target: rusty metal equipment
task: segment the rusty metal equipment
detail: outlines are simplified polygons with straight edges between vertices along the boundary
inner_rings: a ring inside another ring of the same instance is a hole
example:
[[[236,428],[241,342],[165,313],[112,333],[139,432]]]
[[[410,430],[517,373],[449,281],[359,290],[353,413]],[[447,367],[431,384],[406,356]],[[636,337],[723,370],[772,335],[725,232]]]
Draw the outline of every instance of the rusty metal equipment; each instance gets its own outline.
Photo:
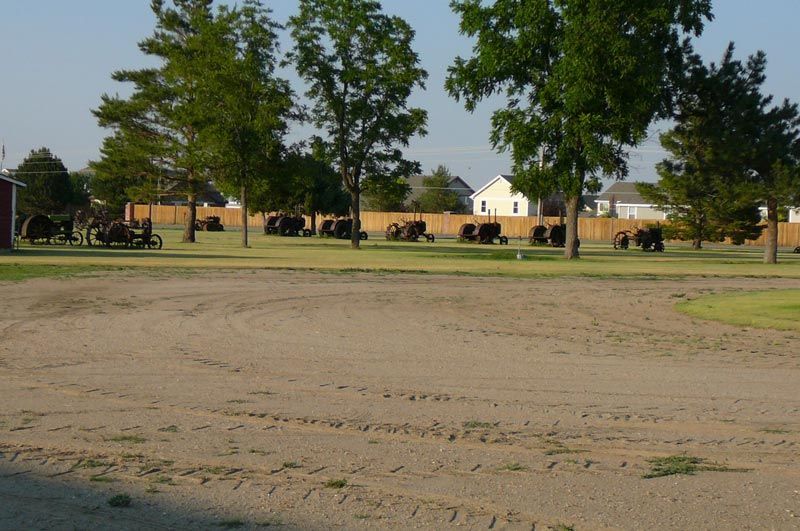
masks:
[[[489,221],[484,223],[477,222],[475,223],[466,223],[460,226],[458,237],[458,241],[463,242],[477,242],[481,244],[493,244],[496,238],[501,245],[508,245],[508,240],[507,236],[502,235],[502,225],[497,222],[497,215],[495,209],[495,221],[491,222],[491,213],[489,216]]]
[[[86,230],[86,240],[89,246],[121,247],[126,248],[132,247],[154,249],[161,249],[163,245],[163,240],[161,236],[152,232],[152,223],[149,217],[141,220],[133,220],[126,222],[119,220],[109,220],[106,215],[102,214],[91,219]]]
[[[417,241],[421,238],[432,244],[435,240],[435,236],[427,232],[427,224],[422,218],[422,213],[420,212],[418,220],[416,210],[414,210],[414,220],[409,220],[403,219],[399,222],[394,222],[387,226],[385,234],[388,241]]]
[[[20,239],[29,241],[31,244],[82,245],[84,239],[82,234],[78,231],[74,230],[74,220],[72,216],[68,215],[50,215],[36,214],[25,219],[20,228]]]
[[[138,223],[138,227],[134,228],[128,226],[129,230],[130,245],[141,248],[156,249],[161,249],[163,245],[163,241],[161,236],[152,232],[152,223],[150,218],[145,218]],[[138,228],[141,232],[136,232]]]
[[[652,227],[641,228],[635,227],[630,230],[624,230],[619,232],[614,236],[613,243],[614,249],[625,250],[629,248],[632,240],[636,247],[641,247],[642,250],[648,252],[664,252],[665,248],[662,228],[657,225]]]
[[[195,230],[200,231],[217,232],[224,231],[224,225],[220,221],[220,216],[208,216],[203,219],[197,220],[195,223]]]
[[[307,237],[311,237],[311,230],[305,228],[306,221],[304,217],[299,215],[293,216],[282,214],[267,217],[267,222],[264,227],[265,234],[295,237],[300,236]]]
[[[798,246],[794,248],[793,253],[798,254],[800,254],[800,246]]]
[[[327,219],[323,221],[317,231],[320,237],[330,237],[338,239],[350,239],[352,235],[352,226],[353,222],[352,218],[341,218],[337,219]],[[359,236],[360,240],[368,240],[368,235],[366,231],[360,231]]]
[[[545,245],[550,245],[553,247],[564,247],[566,242],[566,224],[548,224],[546,225],[537,225],[532,228],[529,233],[529,243],[532,245],[536,244]]]

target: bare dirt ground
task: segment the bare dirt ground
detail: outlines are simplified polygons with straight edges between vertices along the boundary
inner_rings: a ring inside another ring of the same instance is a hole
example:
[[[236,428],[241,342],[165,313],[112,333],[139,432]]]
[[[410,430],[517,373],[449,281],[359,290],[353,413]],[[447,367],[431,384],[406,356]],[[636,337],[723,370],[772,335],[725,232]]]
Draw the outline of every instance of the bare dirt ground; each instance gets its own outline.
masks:
[[[0,284],[3,313],[0,323],[0,528],[234,528],[283,524],[290,528],[446,528],[545,529],[563,524],[579,529],[697,529],[796,528],[800,526],[800,339],[793,333],[746,329],[696,320],[673,311],[675,301],[713,291],[798,286],[797,280],[525,280],[432,276],[346,276],[291,272],[239,272],[156,278],[112,274],[101,277]],[[680,454],[699,457],[736,470],[645,479],[652,458]],[[121,492],[133,498],[130,508],[110,508],[106,499]]]

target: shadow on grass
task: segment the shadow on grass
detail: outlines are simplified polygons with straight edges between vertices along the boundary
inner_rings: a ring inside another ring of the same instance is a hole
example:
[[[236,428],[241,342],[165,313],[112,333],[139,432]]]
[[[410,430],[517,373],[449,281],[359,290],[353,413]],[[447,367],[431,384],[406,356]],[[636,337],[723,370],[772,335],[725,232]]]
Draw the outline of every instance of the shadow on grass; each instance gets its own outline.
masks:
[[[73,479],[47,478],[32,475],[21,466],[0,466],[0,524],[0,528],[7,529],[217,529],[234,527],[230,523],[237,522],[235,527],[256,528],[267,525],[270,516],[265,514],[262,522],[240,518],[238,512],[222,510],[223,515],[212,515],[202,509],[205,505],[200,498],[181,500],[181,507],[168,502],[157,494],[147,494],[141,489],[132,489],[129,484],[119,483],[90,484]],[[130,505],[113,506],[108,501],[115,497],[130,496]],[[304,525],[281,522],[281,529],[302,529]]]

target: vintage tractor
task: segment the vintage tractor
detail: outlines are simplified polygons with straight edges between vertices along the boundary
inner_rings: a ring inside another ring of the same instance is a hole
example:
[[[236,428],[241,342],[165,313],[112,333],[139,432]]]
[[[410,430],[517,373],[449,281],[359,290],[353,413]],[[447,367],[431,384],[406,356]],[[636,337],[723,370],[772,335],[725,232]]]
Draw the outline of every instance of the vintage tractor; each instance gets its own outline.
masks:
[[[221,224],[219,216],[208,216],[203,219],[197,220],[195,223],[195,230],[200,231],[217,232],[224,231],[224,225]]]
[[[353,220],[350,218],[342,218],[338,219],[327,219],[322,222],[318,230],[319,237],[332,237],[338,239],[350,239],[352,235],[352,228]],[[366,231],[360,231],[359,236],[360,240],[368,240],[368,235]]]
[[[138,227],[128,227],[129,231],[130,245],[141,248],[156,249],[161,249],[163,245],[163,241],[161,236],[152,232],[152,223],[150,218],[145,218],[138,223],[137,222]]]
[[[386,239],[389,241],[418,241],[421,237],[432,244],[435,240],[435,236],[426,232],[428,227],[420,212],[420,219],[416,220],[417,214],[415,210],[413,220],[402,220],[399,222],[394,222],[387,226],[386,233]]]
[[[305,228],[306,221],[304,217],[299,215],[292,216],[287,214],[279,213],[279,214],[268,216],[264,228],[265,234],[274,235],[296,237],[298,236],[311,237],[311,230]]]
[[[643,251],[652,252],[662,252],[665,250],[663,234],[661,226],[642,228],[635,227],[631,230],[626,230],[618,232],[614,237],[613,242],[614,249],[627,250],[630,245],[632,239],[635,246],[641,247]]]
[[[477,242],[481,244],[493,244],[496,238],[501,245],[508,245],[508,240],[507,236],[502,235],[502,225],[497,222],[497,216],[495,211],[495,221],[491,222],[491,214],[488,222],[482,223],[466,223],[461,225],[458,235],[458,241],[463,242]]]
[[[21,239],[26,240],[33,244],[81,245],[84,240],[83,235],[78,231],[74,230],[74,220],[72,216],[68,215],[49,215],[38,214],[26,218],[22,223],[19,233]]]
[[[532,245],[536,244],[545,245],[550,245],[553,247],[564,247],[566,242],[566,224],[548,224],[534,226],[529,233],[529,243]]]

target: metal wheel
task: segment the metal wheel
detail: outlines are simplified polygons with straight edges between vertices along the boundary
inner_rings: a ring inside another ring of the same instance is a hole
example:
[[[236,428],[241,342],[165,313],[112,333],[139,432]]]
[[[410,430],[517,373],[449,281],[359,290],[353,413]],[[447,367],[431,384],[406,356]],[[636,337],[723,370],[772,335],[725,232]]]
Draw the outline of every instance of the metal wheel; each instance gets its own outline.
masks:
[[[800,254],[800,246],[799,246],[794,249],[793,253],[798,254]]]
[[[613,242],[613,246],[615,250],[619,249],[624,250],[628,250],[630,242],[630,237],[628,231],[619,231],[614,237]]]
[[[69,239],[68,235],[61,233],[60,234],[56,234],[47,238],[46,243],[56,245],[65,245],[68,243]]]
[[[303,237],[311,237],[312,235],[312,233],[310,229],[303,229],[302,234]]]
[[[359,234],[359,239],[362,240],[368,240],[368,233],[365,231],[361,231]]]
[[[163,245],[162,238],[157,234],[152,234],[148,242],[147,243],[147,247],[151,249],[161,249]]]
[[[89,227],[86,232],[86,241],[89,246],[102,245],[103,243],[103,238],[101,229],[98,227]]]
[[[501,236],[500,235],[499,240],[500,245],[508,245],[508,237],[506,236]]]
[[[83,244],[84,238],[82,234],[78,231],[74,231],[69,235],[68,240],[69,245],[77,246],[81,246]]]
[[[430,243],[434,243],[435,242],[435,238],[434,234],[426,234],[425,236],[427,241]]]

